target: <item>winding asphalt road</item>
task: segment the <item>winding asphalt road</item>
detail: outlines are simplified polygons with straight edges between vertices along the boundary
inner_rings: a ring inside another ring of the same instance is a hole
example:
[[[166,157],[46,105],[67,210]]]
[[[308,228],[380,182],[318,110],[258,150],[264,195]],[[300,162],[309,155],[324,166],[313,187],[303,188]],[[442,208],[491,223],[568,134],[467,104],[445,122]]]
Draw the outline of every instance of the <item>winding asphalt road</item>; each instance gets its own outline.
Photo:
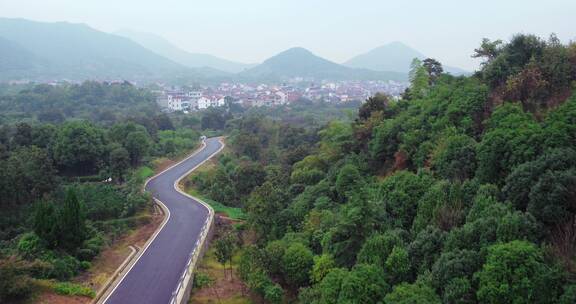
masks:
[[[174,187],[175,182],[182,176],[205,161],[209,159],[224,147],[218,138],[210,138],[205,141],[205,146],[198,151],[181,162],[152,178],[146,186],[146,190],[152,192],[153,196],[165,204],[169,212],[169,217],[161,230],[109,295],[103,303],[110,304],[143,304],[147,303],[160,304],[169,303],[173,292],[176,288],[180,277],[184,271],[190,255],[194,248],[203,227],[209,215],[208,209],[197,201],[178,192]]]

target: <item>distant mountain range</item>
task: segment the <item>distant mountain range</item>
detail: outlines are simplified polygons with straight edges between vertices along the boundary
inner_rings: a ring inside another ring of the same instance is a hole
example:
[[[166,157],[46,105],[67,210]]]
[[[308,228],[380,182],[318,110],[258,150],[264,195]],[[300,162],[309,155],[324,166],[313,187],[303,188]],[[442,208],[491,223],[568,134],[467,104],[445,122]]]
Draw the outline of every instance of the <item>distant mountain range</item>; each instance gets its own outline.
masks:
[[[237,80],[271,82],[297,77],[316,80],[389,80],[406,81],[408,69],[413,57],[424,58],[422,54],[398,42],[387,45],[355,57],[342,65],[322,58],[303,48],[293,48],[280,53],[257,65],[240,63],[205,54],[191,53],[181,49],[157,35],[127,31],[123,31],[113,34],[98,31],[86,25],[63,22],[50,23],[8,18],[0,18],[0,81],[19,79],[26,79],[39,81],[68,79],[73,80],[95,79],[108,80],[162,81],[176,83],[230,81]],[[465,71],[459,70],[452,74],[459,74]],[[450,67],[445,67],[446,71],[452,71]]]
[[[356,68],[363,68],[378,71],[391,71],[403,73],[408,73],[410,69],[410,64],[414,58],[424,59],[428,57],[418,51],[400,42],[393,42],[373,49],[363,54],[358,55],[342,64],[346,66]],[[444,66],[444,70],[454,75],[468,74],[469,72],[459,68],[447,66]]]
[[[256,64],[246,64],[223,59],[209,54],[191,53],[181,49],[171,43],[162,37],[154,34],[138,32],[127,30],[124,30],[116,32],[114,34],[128,38],[148,49],[156,53],[182,65],[193,68],[208,67],[230,73],[237,73],[252,67],[256,66]]]
[[[0,35],[4,42],[0,46],[0,53],[2,58],[6,54],[13,58],[12,67],[23,66],[25,69],[12,69],[10,73],[0,73],[2,79],[20,75],[36,79],[41,78],[51,78],[55,77],[76,79],[97,78],[150,79],[170,75],[187,74],[186,70],[180,65],[148,50],[128,39],[98,31],[82,24],[73,24],[65,22],[51,23],[35,22],[22,19],[0,18]],[[15,56],[17,52],[22,52],[25,56]]]
[[[243,72],[239,73],[240,77],[246,79],[273,80],[284,80],[288,78],[298,77],[320,79],[343,80],[394,80],[403,81],[407,79],[406,73],[376,71],[365,69],[360,69],[347,67],[322,58],[303,48],[298,47],[289,49],[274,56],[266,60],[261,64]]]

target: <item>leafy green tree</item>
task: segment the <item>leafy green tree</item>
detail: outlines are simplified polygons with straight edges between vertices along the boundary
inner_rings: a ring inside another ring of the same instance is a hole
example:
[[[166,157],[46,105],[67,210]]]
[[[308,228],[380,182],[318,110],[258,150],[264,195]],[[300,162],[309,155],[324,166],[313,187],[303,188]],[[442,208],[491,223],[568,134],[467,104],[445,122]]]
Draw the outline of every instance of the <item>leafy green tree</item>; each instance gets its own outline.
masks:
[[[440,257],[446,237],[446,233],[435,227],[431,226],[428,226],[418,233],[414,239],[408,246],[408,252],[411,260],[411,264],[415,267],[418,274],[431,270],[433,263]]]
[[[503,191],[507,198],[513,203],[515,207],[521,210],[526,210],[533,214],[536,218],[548,225],[553,225],[559,222],[564,222],[576,213],[576,210],[571,202],[573,195],[574,184],[576,183],[576,153],[571,149],[552,149],[534,161],[525,163],[515,168],[513,172],[506,178],[506,182]]]
[[[483,62],[483,65],[488,64],[500,54],[502,41],[500,40],[491,41],[487,38],[483,38],[480,48],[475,49],[475,54],[471,56],[474,58],[484,58],[486,62]]]
[[[318,293],[319,303],[325,304],[334,303],[339,303],[339,300],[343,282],[346,280],[349,274],[348,270],[340,268],[335,268],[326,275],[319,285],[317,285]]]
[[[5,200],[20,203],[26,203],[41,198],[43,194],[50,192],[57,185],[56,171],[49,156],[46,151],[34,146],[20,148],[13,151],[7,161],[5,170],[6,178],[5,182],[10,183],[6,185],[6,197],[0,199],[0,201]]]
[[[389,285],[385,281],[382,269],[374,265],[368,265],[360,264],[355,266],[345,279],[342,282],[339,298],[337,303],[376,303],[381,302],[390,289]]]
[[[272,275],[281,275],[283,268],[283,258],[285,254],[286,250],[288,246],[287,242],[283,240],[276,240],[268,243],[264,250],[266,263],[265,261],[267,271]]]
[[[125,148],[129,154],[132,166],[136,166],[139,164],[143,157],[147,156],[148,152],[151,147],[151,141],[150,137],[148,133],[143,131],[136,131],[134,132],[128,133],[127,137],[125,141]]]
[[[386,262],[393,250],[397,246],[401,246],[405,243],[398,234],[392,231],[387,231],[386,233],[374,235],[367,239],[358,253],[358,257],[357,259],[358,263],[373,264],[383,268],[386,266]]]
[[[552,303],[558,294],[558,285],[557,273],[545,264],[543,256],[539,249],[533,244],[523,241],[516,240],[508,243],[498,244],[490,247],[486,262],[477,276],[479,283],[477,295],[480,302],[487,303]]]
[[[423,98],[428,94],[429,90],[430,76],[426,68],[418,58],[414,58],[411,64],[410,75],[410,85],[409,94],[410,98],[414,99]]]
[[[261,165],[254,163],[242,162],[236,169],[232,175],[232,180],[234,183],[235,191],[236,195],[245,196],[249,195],[252,190],[256,187],[261,185],[265,181],[266,175],[266,171]]]
[[[215,255],[219,263],[221,263],[224,267],[224,273],[226,277],[226,263],[228,262],[231,268],[233,253],[235,246],[233,235],[228,234],[221,237],[216,240],[215,245]]]
[[[161,114],[154,117],[154,121],[156,124],[159,130],[175,130],[175,128],[170,118],[165,114]]]
[[[284,291],[280,285],[276,284],[270,284],[264,288],[264,297],[269,303],[274,304],[278,304],[282,303],[282,300],[284,296]]]
[[[383,112],[389,104],[388,96],[378,93],[372,97],[368,98],[365,103],[363,103],[358,112],[358,116],[360,120],[366,120],[370,118],[374,113],[379,112]]]
[[[118,180],[121,183],[124,179],[125,173],[130,167],[130,156],[128,152],[125,148],[121,147],[117,147],[110,152],[110,170],[114,180]]]
[[[453,180],[464,180],[473,176],[476,168],[476,144],[475,140],[465,135],[453,135],[445,138],[436,149],[432,158],[432,166],[442,177]]]
[[[432,178],[426,174],[418,175],[405,171],[400,171],[384,180],[380,185],[378,199],[385,203],[385,209],[390,218],[394,221],[395,226],[407,229],[411,227],[414,217],[415,217],[419,199],[423,195],[433,182]]]
[[[68,122],[61,126],[55,140],[53,151],[53,156],[57,165],[65,171],[75,174],[83,175],[95,173],[101,164],[105,150],[105,143],[104,134],[101,129],[97,128],[89,123],[81,121],[75,121],[73,122]]]
[[[78,198],[76,193],[73,189],[69,189],[66,194],[65,200],[60,213],[58,224],[58,233],[60,234],[58,237],[58,246],[65,249],[69,252],[75,252],[86,238],[86,229],[84,216],[81,203]]]
[[[309,275],[314,264],[313,253],[305,245],[298,243],[294,243],[287,248],[282,259],[283,263],[283,270],[284,276],[288,284],[295,287],[301,287],[309,284]]]
[[[401,246],[394,246],[385,263],[385,268],[387,280],[391,285],[395,285],[401,282],[405,281],[409,279],[411,269],[411,265],[407,250]]]
[[[501,185],[504,181],[505,177],[517,166],[527,161],[533,160],[541,150],[541,144],[543,140],[541,127],[536,123],[530,115],[525,113],[516,105],[506,104],[496,109],[489,121],[490,129],[483,135],[482,140],[479,144],[477,153],[478,165],[476,175],[481,182],[489,182]]]
[[[337,177],[335,184],[335,189],[342,197],[346,197],[348,192],[353,191],[359,187],[362,181],[362,177],[357,167],[351,164],[345,164],[340,170]]]
[[[336,268],[336,264],[331,256],[327,254],[322,254],[322,255],[314,257],[314,264],[312,268],[310,276],[313,283],[317,283],[321,282],[324,278],[332,269]]]
[[[529,212],[536,215],[538,219],[549,225],[553,225],[559,222],[565,222],[573,217],[576,212],[576,204],[573,203],[576,196],[576,167],[570,170],[558,172],[546,172],[533,187],[530,193],[530,199],[527,210]]]
[[[442,303],[439,297],[431,287],[422,283],[416,283],[412,284],[406,283],[401,283],[403,284],[396,285],[390,293],[386,295],[384,299],[384,303],[389,304],[412,304],[416,303],[421,304],[438,304]]]
[[[435,84],[438,78],[444,71],[441,63],[435,59],[431,58],[427,58],[422,61],[423,68],[424,67],[425,68],[429,76],[430,80],[430,84]]]
[[[269,181],[254,189],[247,201],[246,206],[248,214],[248,223],[264,238],[278,235],[283,228],[278,226],[279,223],[278,218],[279,217],[278,210],[282,210],[285,206],[285,195],[282,190],[277,188]]]
[[[447,285],[444,289],[443,303],[459,303],[463,304],[470,303],[476,303],[476,299],[473,293],[474,290],[472,284],[468,278],[463,277],[459,277],[450,280]]]
[[[452,280],[458,278],[472,279],[474,273],[480,269],[482,265],[482,260],[478,252],[467,250],[457,250],[453,251],[443,252],[440,257],[433,266],[431,274],[432,276],[432,286],[438,291],[441,296],[444,296],[447,287]]]
[[[12,140],[12,144],[16,146],[27,146],[32,144],[32,128],[29,124],[25,123],[18,123],[16,126],[16,130]]]
[[[360,249],[364,241],[373,231],[378,229],[382,221],[381,213],[381,209],[379,205],[367,199],[366,194],[356,194],[351,197],[347,204],[345,204],[340,212],[339,218],[336,224],[324,236],[322,240],[322,248],[328,253],[332,255],[339,266],[344,265],[352,266],[355,263],[357,253]]]
[[[58,224],[58,214],[56,209],[51,202],[42,201],[35,204],[33,223],[33,229],[36,235],[38,235],[46,244],[50,248],[54,248],[58,245],[58,241],[60,236],[58,235],[59,231],[57,226]]]

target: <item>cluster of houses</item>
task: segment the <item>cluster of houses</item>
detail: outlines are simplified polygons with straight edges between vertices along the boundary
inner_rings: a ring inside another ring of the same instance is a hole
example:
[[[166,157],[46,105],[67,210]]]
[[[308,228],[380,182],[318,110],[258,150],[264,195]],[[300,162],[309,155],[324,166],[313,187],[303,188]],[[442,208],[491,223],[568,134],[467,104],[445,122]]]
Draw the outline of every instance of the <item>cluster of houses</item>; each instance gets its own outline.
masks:
[[[159,91],[158,93],[157,101],[161,108],[171,111],[186,111],[203,110],[212,107],[220,107],[225,105],[225,96],[205,96],[199,91],[189,91],[185,92],[181,90],[171,90],[169,91]]]
[[[194,90],[170,87],[155,91],[159,105],[167,112],[180,111],[196,111],[214,107],[221,107],[229,103],[235,103],[241,106],[246,107],[278,106],[292,103],[302,99],[335,103],[343,103],[353,101],[362,101],[378,92],[382,92],[394,96],[400,95],[406,88],[408,84],[392,81],[343,81],[339,82],[329,82],[298,84],[280,84],[276,85],[264,84],[224,83],[217,86],[196,88]]]

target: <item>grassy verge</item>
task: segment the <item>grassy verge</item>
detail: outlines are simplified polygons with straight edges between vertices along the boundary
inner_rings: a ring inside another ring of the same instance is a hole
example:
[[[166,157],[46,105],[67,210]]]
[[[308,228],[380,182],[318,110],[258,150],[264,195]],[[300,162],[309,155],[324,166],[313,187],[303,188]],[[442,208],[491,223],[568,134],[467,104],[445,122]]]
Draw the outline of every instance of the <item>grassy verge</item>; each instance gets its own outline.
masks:
[[[232,260],[232,265],[226,264],[226,273],[223,265],[217,261],[213,247],[207,251],[196,271],[210,278],[210,283],[200,288],[194,288],[189,304],[209,304],[213,303],[226,304],[249,304],[253,302],[247,293],[247,289],[236,273],[240,257],[240,251],[236,252]]]
[[[140,179],[145,180],[150,177],[154,175],[154,171],[152,168],[145,166],[141,166],[143,167],[138,168],[136,172],[137,175]]]
[[[240,208],[227,206],[219,202],[210,199],[204,196],[196,189],[192,187],[190,187],[184,191],[187,193],[195,197],[199,198],[208,204],[214,209],[215,213],[224,214],[225,216],[234,220],[246,220],[246,215]]]
[[[208,204],[214,209],[215,213],[224,214],[225,216],[234,220],[246,220],[246,215],[241,208],[227,206],[219,202],[213,200],[207,197],[192,185],[194,184],[190,182],[184,182],[181,187],[185,192],[195,197],[199,198]],[[202,172],[208,172],[215,169],[218,161],[216,156],[210,160],[206,162],[189,175],[185,180],[187,181],[191,181],[194,176]],[[226,146],[222,152],[223,153],[227,153],[228,149]]]

